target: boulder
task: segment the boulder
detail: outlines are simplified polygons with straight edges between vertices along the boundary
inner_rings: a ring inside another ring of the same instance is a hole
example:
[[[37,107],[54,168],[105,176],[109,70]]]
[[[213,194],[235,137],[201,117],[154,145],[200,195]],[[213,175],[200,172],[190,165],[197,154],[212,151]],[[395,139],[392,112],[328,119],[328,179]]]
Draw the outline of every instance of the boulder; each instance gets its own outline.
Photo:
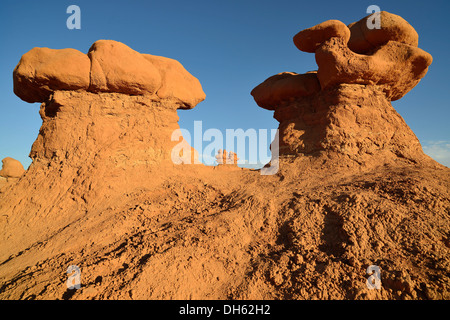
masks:
[[[432,62],[432,56],[421,49],[413,46],[393,41],[389,41],[372,54],[368,55],[357,54],[349,49],[342,39],[332,38],[322,44],[316,52],[316,61],[319,67],[317,75],[321,85],[322,89],[324,89],[344,83],[349,84],[359,84],[376,85],[380,86],[388,98],[393,101],[401,98],[419,83],[420,79],[424,77],[427,72],[429,66]]]
[[[111,40],[98,40],[93,44],[89,50],[88,55],[91,60],[90,86],[88,91],[97,92],[118,92],[132,95],[153,94],[161,87],[161,77],[160,73],[156,67],[139,53],[122,43]]]
[[[205,94],[198,79],[193,76],[185,69],[181,63],[173,59],[147,54],[142,54],[142,56],[152,64],[159,72],[161,76],[161,85],[156,94],[161,98],[174,98],[179,101],[181,109],[192,109],[199,103],[205,99]]]
[[[253,89],[251,93],[258,105],[264,109],[275,110],[278,106],[284,102],[300,97],[311,95],[320,91],[320,86],[316,72],[312,72],[304,74],[299,74],[291,72],[283,72],[268,78],[262,83]]]
[[[45,48],[35,48],[24,54],[13,72],[14,86],[14,92],[23,100],[29,102],[46,102],[55,91],[73,91],[82,90],[96,93],[101,92],[118,93],[130,95],[149,95],[153,100],[166,99],[172,99],[175,103],[167,104],[182,109],[191,109],[205,99],[205,94],[198,79],[191,75],[178,61],[168,58],[140,53],[119,42],[111,40],[98,40],[91,47],[87,55],[73,49],[65,49],[57,50]]]
[[[22,165],[18,160],[8,157],[7,157],[2,160],[2,168],[0,171],[0,177],[9,178],[18,178],[24,174],[25,170]]]

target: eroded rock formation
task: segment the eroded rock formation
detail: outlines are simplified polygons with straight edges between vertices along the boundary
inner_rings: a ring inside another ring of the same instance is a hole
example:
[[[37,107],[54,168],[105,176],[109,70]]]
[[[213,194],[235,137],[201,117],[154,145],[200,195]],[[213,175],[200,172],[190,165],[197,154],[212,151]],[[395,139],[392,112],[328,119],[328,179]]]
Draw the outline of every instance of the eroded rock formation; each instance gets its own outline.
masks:
[[[399,99],[412,89],[425,75],[432,60],[431,55],[418,48],[418,36],[414,29],[401,17],[385,12],[380,12],[381,29],[367,29],[367,17],[348,26],[338,20],[330,20],[300,32],[294,38],[294,44],[302,51],[314,53],[318,67],[317,71],[300,74],[286,72],[270,77],[251,92],[259,107],[275,111],[274,116],[280,123],[280,155],[324,156],[337,159],[341,162],[350,159],[360,164],[369,163],[375,154],[378,164],[392,161],[399,157],[407,158],[411,161],[419,161],[424,156],[418,139],[391,105],[390,101]]]
[[[300,48],[316,53],[320,70],[302,74],[287,72],[269,78],[251,92],[261,107],[275,111],[274,115],[280,122],[281,165],[275,175],[262,175],[257,171],[234,166],[173,165],[170,156],[172,130],[178,127],[176,109],[191,108],[205,97],[200,85],[178,62],[171,59],[141,54],[115,41],[97,41],[86,56],[75,50],[34,49],[24,55],[14,72],[14,90],[24,100],[41,102],[42,127],[30,153],[33,161],[27,172],[13,183],[0,188],[0,299],[450,299],[450,170],[423,155],[418,140],[390,104],[390,100],[405,93],[417,83],[431,60],[416,47],[413,32],[392,15],[383,12],[385,31],[362,30],[364,21],[349,28],[337,21],[326,22],[295,37]],[[380,290],[369,290],[366,285],[368,265],[378,265],[381,270],[382,286]],[[66,269],[76,264],[82,271],[80,290],[68,290]],[[217,160],[237,160],[236,155],[223,150]],[[404,70],[395,70],[395,59]]]

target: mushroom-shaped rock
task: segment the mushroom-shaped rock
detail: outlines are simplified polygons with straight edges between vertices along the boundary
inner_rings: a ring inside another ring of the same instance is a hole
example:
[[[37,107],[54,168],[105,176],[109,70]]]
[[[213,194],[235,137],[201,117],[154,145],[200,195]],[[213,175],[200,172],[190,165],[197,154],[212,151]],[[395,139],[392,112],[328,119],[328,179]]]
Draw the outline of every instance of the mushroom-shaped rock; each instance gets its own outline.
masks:
[[[89,50],[88,55],[91,60],[90,86],[89,90],[95,92],[116,92],[135,95],[141,95],[145,93],[153,94],[161,87],[161,75],[156,67],[139,53],[122,43],[111,40],[98,40],[93,44]]]
[[[144,58],[154,65],[154,66],[159,72],[161,76],[161,87],[158,89],[157,94],[160,98],[174,98],[180,101],[181,109],[190,109],[195,107],[199,103],[205,99],[205,94],[198,79],[193,76],[185,69],[181,63],[173,59],[147,54],[142,54]]]
[[[25,170],[22,165],[18,160],[8,157],[7,157],[2,160],[2,168],[0,171],[0,177],[9,178],[17,178],[21,176],[22,176],[25,171]]]
[[[348,27],[342,22],[338,20],[329,20],[324,22],[310,28],[301,31],[295,35],[293,39],[294,43],[298,49],[305,52],[314,53],[320,44],[332,37],[337,37],[342,38],[346,43],[350,38],[350,31]]]
[[[268,78],[262,83],[252,90],[251,94],[259,106],[265,109],[274,110],[282,103],[297,98],[311,95],[320,91],[320,84],[318,80],[316,72],[311,72],[304,74],[299,74],[291,72],[284,72]]]
[[[229,151],[229,152],[225,150],[219,149],[217,154],[215,157],[218,164],[221,165],[228,164],[237,165],[237,161],[240,159],[237,156],[237,154],[231,151]]]
[[[42,102],[48,99],[51,93],[56,90],[70,90],[87,89],[89,86],[90,60],[86,55],[79,51],[74,49],[64,49],[34,48],[23,55],[13,72],[14,92],[18,97],[25,101],[30,103],[37,102]]]
[[[380,28],[375,28],[369,29],[367,23],[368,19],[376,19],[371,15],[370,15],[348,26],[351,32],[350,38],[348,42],[348,47],[353,51],[359,53],[367,53],[388,42],[389,41],[394,41],[417,47],[418,45],[418,35],[414,28],[405,20],[400,16],[383,11],[372,14],[375,15],[379,14]]]
[[[353,53],[341,39],[333,38],[320,45],[322,46],[316,51],[316,61],[319,67],[318,76],[322,89],[326,89],[336,85],[344,83],[349,84],[361,84],[376,85],[380,86],[390,100],[397,100],[401,98],[414,87],[417,85],[421,78],[425,76],[429,66],[432,62],[432,58],[430,54],[416,47],[398,42],[390,41],[381,47],[371,55],[364,55]]]

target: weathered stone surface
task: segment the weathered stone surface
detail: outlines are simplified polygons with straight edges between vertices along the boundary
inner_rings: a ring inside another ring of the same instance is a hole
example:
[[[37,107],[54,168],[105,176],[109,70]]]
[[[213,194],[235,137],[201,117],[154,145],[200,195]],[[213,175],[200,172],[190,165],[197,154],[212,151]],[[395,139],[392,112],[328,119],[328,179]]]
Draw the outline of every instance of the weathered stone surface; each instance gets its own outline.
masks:
[[[116,92],[134,95],[153,94],[161,87],[161,77],[160,73],[156,67],[139,53],[122,43],[111,40],[98,40],[93,44],[89,50],[88,55],[91,60],[91,80],[89,90],[95,92]]]
[[[7,157],[2,160],[2,168],[0,171],[0,177],[9,178],[17,178],[23,175],[25,171],[25,170],[22,165],[18,160],[8,157]]]
[[[147,54],[143,54],[143,57],[153,64],[159,72],[161,76],[161,85],[156,93],[159,98],[174,98],[178,100],[182,109],[189,109],[194,108],[197,104],[205,99],[205,94],[199,81],[199,80],[192,75],[184,68],[180,62],[169,58]]]
[[[171,149],[178,143],[171,140],[172,132],[179,128],[178,123],[177,107],[174,102],[151,100],[144,96],[133,96],[117,93],[101,93],[58,91],[53,94],[51,99],[41,105],[40,113],[42,120],[42,125],[38,136],[31,149],[30,156],[33,160],[42,163],[47,163],[57,161],[64,161],[75,167],[93,160],[94,155],[98,158],[102,157],[105,165],[113,165],[118,167],[143,163],[159,164],[163,161],[171,161]]]
[[[309,156],[332,155],[349,159],[368,165],[378,163],[395,161],[398,156],[416,161],[420,161],[424,156],[418,139],[400,116],[391,105],[380,87],[372,85],[343,84],[322,91],[317,94],[297,99],[275,110],[274,116],[280,123],[280,154]]]
[[[418,84],[428,71],[428,66],[432,63],[432,59],[431,55],[419,48],[398,42],[390,41],[381,47],[371,55],[364,55],[353,53],[341,39],[333,38],[320,45],[322,46],[316,51],[316,61],[319,67],[317,75],[323,89],[344,83],[350,84],[354,83],[376,85],[380,86],[390,100],[398,100]]]
[[[372,14],[358,21],[348,25],[351,32],[350,38],[348,42],[348,47],[353,51],[357,53],[365,53],[373,51],[380,46],[385,44],[389,41],[394,41],[409,45],[416,47],[418,46],[418,35],[414,28],[405,20],[399,16],[382,10],[379,14],[381,29],[374,28],[370,30],[367,25],[367,19],[373,19]]]
[[[172,59],[140,53],[119,42],[111,40],[99,40],[92,45],[87,55],[73,49],[65,49],[57,50],[45,48],[35,48],[24,54],[13,73],[14,83],[14,92],[22,99],[28,102],[46,102],[52,93],[63,90],[68,91],[82,90],[92,92],[112,92],[130,95],[146,95],[154,99],[172,99],[178,103],[169,105],[182,109],[191,109],[205,99],[205,94],[198,79],[193,76],[177,61]]]

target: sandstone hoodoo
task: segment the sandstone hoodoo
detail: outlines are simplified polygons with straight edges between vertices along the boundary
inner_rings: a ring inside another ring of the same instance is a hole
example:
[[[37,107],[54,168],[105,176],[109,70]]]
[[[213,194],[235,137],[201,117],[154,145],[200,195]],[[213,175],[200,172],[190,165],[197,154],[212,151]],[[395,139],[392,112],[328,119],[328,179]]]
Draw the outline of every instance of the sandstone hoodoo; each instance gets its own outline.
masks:
[[[432,60],[431,55],[418,48],[418,36],[414,29],[401,17],[385,12],[380,12],[381,30],[369,30],[366,25],[367,17],[348,26],[337,20],[330,20],[300,32],[294,36],[294,44],[302,51],[314,53],[318,67],[317,71],[304,74],[286,72],[270,77],[251,92],[259,107],[275,111],[274,116],[280,123],[280,155],[324,156],[338,159],[342,164],[346,160],[355,161],[359,164],[368,164],[375,156],[377,165],[392,161],[400,157],[416,162],[424,158],[419,141],[391,105],[390,101],[399,99],[412,89],[425,75]]]
[[[25,170],[22,165],[18,160],[8,157],[7,157],[2,160],[2,167],[0,170],[0,193],[2,192],[2,188],[7,186],[9,184],[16,182],[25,172]]]
[[[22,165],[18,160],[8,157],[7,157],[2,160],[2,168],[0,171],[0,177],[9,178],[18,178],[24,174],[25,170]]]

